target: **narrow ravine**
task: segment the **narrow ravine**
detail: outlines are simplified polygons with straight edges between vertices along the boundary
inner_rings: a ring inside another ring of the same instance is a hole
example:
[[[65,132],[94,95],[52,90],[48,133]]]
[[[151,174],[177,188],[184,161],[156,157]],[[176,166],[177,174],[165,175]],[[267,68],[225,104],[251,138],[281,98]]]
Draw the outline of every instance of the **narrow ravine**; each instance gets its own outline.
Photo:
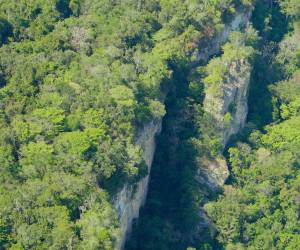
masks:
[[[228,171],[224,160],[219,157],[217,160],[213,159],[208,146],[198,144],[203,144],[202,137],[205,129],[208,137],[211,136],[205,126],[210,123],[209,119],[204,117],[204,93],[203,71],[206,65],[202,65],[199,69],[181,68],[175,64],[172,67],[174,74],[173,81],[169,83],[167,96],[165,102],[168,114],[164,117],[161,135],[157,139],[157,147],[152,168],[148,195],[146,205],[142,210],[141,214],[134,227],[131,238],[127,243],[126,249],[185,249],[192,245],[199,249],[207,245],[216,249],[221,248],[213,238],[213,229],[204,211],[201,207],[218,193],[218,180],[221,184],[225,179]],[[248,88],[249,74],[247,66],[246,75],[242,77],[233,69],[230,77],[235,77],[232,87],[233,91],[246,93],[244,88]],[[229,102],[241,101],[231,95]],[[206,163],[199,166],[199,159],[206,159]],[[210,173],[206,168],[213,168],[216,173]],[[241,87],[233,87],[241,81]],[[238,111],[240,105],[236,103]],[[206,119],[206,124],[201,124]]]
[[[39,0],[0,0],[0,250],[80,249],[89,250],[300,250],[300,0]]]
[[[152,169],[148,195],[146,205],[142,210],[139,218],[135,223],[131,237],[126,246],[126,250],[136,250],[140,249],[151,250],[157,249],[166,250],[171,249],[177,250],[187,249],[190,245],[198,249],[223,249],[215,239],[209,220],[199,207],[215,197],[216,193],[211,191],[209,187],[196,181],[197,171],[197,162],[199,155],[197,148],[192,142],[194,138],[199,137],[199,131],[198,116],[202,116],[203,111],[204,89],[202,80],[198,85],[192,85],[189,78],[191,74],[189,69],[178,69],[173,65],[175,76],[165,102],[167,110],[167,114],[163,121],[162,131],[157,140],[157,148]],[[266,73],[269,69],[267,60],[272,60],[272,52],[267,55],[263,52],[272,46],[276,49],[276,45],[282,38],[286,29],[284,19],[278,8],[265,9],[265,13],[261,11],[262,6],[266,8],[266,4],[258,4],[252,19],[255,29],[259,31],[261,39],[256,46],[260,51],[253,61],[253,68],[249,67],[251,77],[248,103],[249,111],[246,128],[228,144],[234,145],[235,141],[244,139],[252,131],[257,128],[261,128],[272,120],[272,105],[271,96],[267,86],[279,76],[270,76]],[[266,27],[261,24],[268,14],[271,18],[271,30],[267,35],[263,31]],[[281,33],[276,32],[276,27],[281,24]],[[227,145],[223,155],[227,156]],[[202,78],[201,74],[193,77]],[[256,101],[259,95],[260,102]]]
[[[176,74],[174,78],[173,87],[167,96],[166,100],[167,114],[163,121],[163,126],[161,134],[157,139],[157,148],[152,169],[148,195],[146,205],[141,211],[141,215],[133,231],[131,240],[127,244],[127,249],[184,249],[189,246],[190,236],[198,225],[199,221],[199,204],[201,197],[200,188],[194,177],[196,173],[195,158],[197,154],[189,140],[195,136],[196,132],[194,121],[194,117],[198,112],[195,110],[202,101],[202,96],[198,97],[198,100],[192,98],[189,88],[187,77],[189,71],[179,70],[175,70]]]
[[[168,61],[168,67],[172,73],[170,79],[162,84],[161,90],[167,98],[164,100],[168,112],[174,108],[168,106],[175,106],[176,114],[172,122],[167,126],[176,127],[176,132],[181,127],[187,127],[183,130],[190,135],[184,143],[175,135],[169,144],[173,145],[177,141],[182,145],[186,144],[192,147],[195,152],[198,147],[195,143],[200,133],[200,121],[203,113],[202,106],[203,93],[202,70],[196,66],[204,66],[208,61],[212,57],[220,54],[222,45],[226,42],[231,32],[246,26],[251,15],[252,8],[248,6],[245,8],[239,8],[236,13],[227,18],[225,25],[215,32],[213,37],[209,40],[203,38],[198,41],[202,44],[202,48],[187,61],[182,61],[182,58],[176,56]],[[128,187],[122,190],[117,197],[115,205],[118,211],[121,224],[121,239],[120,243],[121,249],[126,236],[130,236],[132,220],[139,218],[139,209],[143,204],[147,194],[148,180],[152,173],[152,157],[154,157],[154,135],[160,129],[153,130],[153,120],[150,124],[146,125],[137,138],[139,143],[144,150],[144,158],[148,166],[149,174],[143,179],[138,182],[134,189]],[[212,188],[215,189],[218,185],[213,184],[215,178],[210,175],[207,170],[204,179],[200,181],[201,185],[201,191],[197,192],[192,192],[198,197],[208,197]],[[221,183],[225,182],[222,179],[226,177],[228,172],[223,160],[221,168],[225,172],[224,176],[221,172]],[[198,198],[193,206],[199,208],[202,198]],[[195,157],[191,157],[194,165],[199,165],[199,159]],[[193,172],[192,177],[201,175],[198,168],[196,173]],[[202,210],[196,209],[198,215],[204,216]],[[185,123],[191,124],[194,131],[191,131]],[[199,229],[202,228],[201,223],[195,223]],[[186,150],[187,146],[179,146]],[[189,238],[195,238],[191,234]],[[197,164],[195,164],[194,160],[197,160]],[[206,181],[207,177],[211,180]],[[199,157],[199,148],[197,154]],[[168,113],[166,117],[170,117]],[[147,131],[149,127],[151,131]],[[172,153],[176,153],[175,149]],[[176,157],[172,156],[172,159]]]

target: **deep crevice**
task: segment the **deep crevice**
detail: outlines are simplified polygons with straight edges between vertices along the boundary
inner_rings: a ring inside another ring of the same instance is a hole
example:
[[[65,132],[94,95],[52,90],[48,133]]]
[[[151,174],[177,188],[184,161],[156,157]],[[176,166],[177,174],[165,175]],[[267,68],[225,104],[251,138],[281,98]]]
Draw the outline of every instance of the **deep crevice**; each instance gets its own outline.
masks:
[[[131,239],[127,242],[126,249],[131,250],[166,250],[170,249],[179,250],[185,249],[192,245],[198,249],[224,249],[213,237],[208,230],[201,230],[202,235],[196,239],[193,237],[197,227],[203,222],[199,216],[199,206],[207,201],[207,196],[211,199],[215,198],[206,194],[207,190],[196,181],[194,177],[197,171],[196,160],[198,153],[189,140],[197,135],[194,116],[199,112],[198,108],[202,105],[203,97],[197,100],[189,92],[189,86],[187,77],[188,73],[179,68],[174,67],[175,76],[172,87],[166,99],[167,114],[163,121],[163,129],[157,140],[157,148],[152,168],[148,197],[145,207],[141,209],[141,215],[135,222]],[[261,53],[254,59],[248,101],[250,107],[247,120],[248,124],[242,132],[232,139],[223,153],[228,158],[228,147],[232,146],[239,140],[245,140],[254,129],[261,129],[273,119],[272,99],[268,86],[279,79],[278,75],[269,75],[270,63],[275,51],[269,54]],[[262,37],[258,49],[262,52],[273,44],[276,51],[276,44],[281,40],[288,29],[286,17],[280,11],[278,6],[269,7],[267,2],[258,2],[251,21]],[[271,18],[268,28],[266,23],[262,24],[268,14]],[[256,101],[258,95],[260,102]],[[203,228],[208,229],[206,224]],[[264,31],[271,27],[269,31]]]
[[[199,94],[193,96],[189,87],[189,83],[190,69],[181,68],[174,63],[172,67],[174,74],[173,80],[168,87],[169,91],[165,101],[167,113],[163,120],[162,131],[158,137],[156,142],[157,146],[152,167],[148,194],[146,204],[141,210],[139,219],[135,221],[132,234],[130,240],[127,242],[126,249],[135,250],[141,249],[146,250],[186,249],[191,243],[198,244],[198,249],[205,243],[215,244],[208,230],[203,232],[201,239],[195,242],[194,237],[194,233],[200,224],[199,209],[200,204],[204,202],[203,187],[194,179],[197,173],[197,166],[196,159],[198,155],[197,148],[189,141],[196,136],[198,132],[195,123],[195,118],[201,111],[203,99],[201,82],[198,87]]]

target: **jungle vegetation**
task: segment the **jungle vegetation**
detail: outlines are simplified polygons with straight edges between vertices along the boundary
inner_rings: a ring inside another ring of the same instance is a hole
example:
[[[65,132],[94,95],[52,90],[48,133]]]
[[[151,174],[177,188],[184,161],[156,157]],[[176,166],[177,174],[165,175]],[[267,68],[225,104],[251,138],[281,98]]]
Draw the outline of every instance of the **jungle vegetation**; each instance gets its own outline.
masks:
[[[128,247],[135,249],[186,249],[189,245],[201,249],[296,249],[299,244],[299,155],[300,67],[299,29],[300,5],[298,0],[259,1],[249,0],[26,0],[1,0],[0,5],[0,249],[21,250],[62,249],[113,250],[120,233],[118,212],[113,205],[113,197],[126,184],[133,185],[147,174],[147,168],[142,156],[144,150],[135,143],[136,135],[148,122],[164,117],[162,134],[157,143],[160,150],[156,153],[148,201]],[[209,126],[203,114],[203,102],[206,81],[213,81],[223,60],[236,60],[236,52],[241,52],[253,65],[252,79],[249,100],[250,111],[247,125],[228,150],[231,176],[221,196],[207,195],[204,187],[200,186],[193,177],[197,167],[196,157],[204,152],[220,153],[213,126]],[[219,59],[207,66],[197,60],[197,55],[237,13],[255,6],[251,31],[232,34]],[[208,198],[212,201],[204,207],[213,221],[217,232],[215,236],[208,233],[199,240],[190,237],[201,220],[198,215],[199,204],[208,203]],[[263,105],[259,105],[255,99],[258,94]],[[169,133],[175,125],[179,130]],[[179,144],[174,143],[174,138],[178,138]]]

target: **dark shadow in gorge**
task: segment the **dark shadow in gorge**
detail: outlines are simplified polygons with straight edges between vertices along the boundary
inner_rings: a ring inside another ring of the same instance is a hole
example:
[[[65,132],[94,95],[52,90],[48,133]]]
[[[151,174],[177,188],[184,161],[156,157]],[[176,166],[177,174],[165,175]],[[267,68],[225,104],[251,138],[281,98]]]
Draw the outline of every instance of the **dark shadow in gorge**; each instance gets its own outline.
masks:
[[[200,187],[195,178],[197,168],[196,163],[197,151],[190,142],[193,137],[197,137],[197,130],[194,119],[201,108],[203,96],[198,99],[193,97],[189,91],[187,76],[190,70],[173,64],[174,79],[168,86],[169,93],[166,99],[167,114],[164,119],[162,133],[157,139],[157,148],[152,169],[148,195],[145,207],[141,211],[140,219],[135,222],[131,238],[127,243],[126,250],[184,250],[190,245],[194,245],[198,250],[205,249],[209,245],[214,249],[222,249],[206,230],[202,231],[201,240],[192,244],[191,234],[200,223],[199,212],[199,205],[206,199],[202,196],[204,187]],[[250,132],[257,128],[261,128],[272,120],[272,102],[271,95],[268,89],[269,84],[273,82],[276,75],[270,73],[273,68],[269,66],[275,52],[271,50],[269,54],[264,52],[257,56],[253,69],[249,97],[249,109],[248,122],[255,125],[246,128],[233,142],[247,138]],[[275,5],[269,6],[270,1],[259,1],[252,20],[256,29],[260,32],[262,39],[258,47],[259,51],[268,52],[269,47],[281,40],[287,28],[285,17],[279,12],[279,8]],[[269,17],[270,23],[264,22]]]
[[[161,134],[157,139],[157,146],[151,173],[151,177],[149,185],[149,191],[145,207],[141,211],[140,217],[134,226],[131,238],[127,243],[126,249],[131,250],[181,250],[185,249],[190,245],[192,233],[200,221],[199,214],[199,208],[202,198],[199,185],[195,179],[196,171],[196,159],[197,153],[195,147],[188,141],[197,134],[193,116],[197,115],[197,110],[202,102],[203,97],[200,96],[202,91],[200,86],[197,98],[192,98],[189,88],[187,76],[190,70],[188,68],[180,67],[175,62],[172,66],[174,73],[174,77],[172,82],[168,84],[168,94],[165,102],[167,110],[167,114],[163,121],[163,126]],[[209,233],[207,231],[207,235],[201,235],[206,242],[211,242]]]
[[[269,90],[269,85],[279,80],[281,75],[276,65],[273,64],[274,56],[278,49],[278,43],[281,41],[288,30],[288,21],[285,15],[281,12],[277,1],[258,1],[252,17],[252,22],[255,29],[258,30],[259,34],[262,38],[258,46],[260,53],[256,58],[253,67],[250,86],[248,102],[249,110],[247,121],[255,124],[256,128],[261,129],[273,120],[273,109],[272,96]]]

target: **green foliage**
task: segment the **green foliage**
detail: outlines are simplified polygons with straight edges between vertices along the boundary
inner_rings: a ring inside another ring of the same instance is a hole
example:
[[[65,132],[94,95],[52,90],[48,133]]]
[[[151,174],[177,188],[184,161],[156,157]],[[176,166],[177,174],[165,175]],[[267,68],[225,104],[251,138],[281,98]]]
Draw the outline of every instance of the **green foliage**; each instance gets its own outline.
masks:
[[[295,0],[283,0],[279,1],[280,6],[281,6],[283,11],[288,15],[294,17],[299,17],[300,9],[300,5],[299,1]]]
[[[17,39],[24,38],[35,37],[33,38],[39,37],[48,33],[53,30],[56,22],[61,19],[67,16],[69,11],[68,2],[70,1],[62,0],[52,0],[46,3],[39,0],[35,0],[30,2],[24,1],[17,2],[17,3],[9,1],[2,1],[0,5],[1,10],[0,15],[6,18],[8,22],[11,22],[14,28],[14,34]]]
[[[0,171],[0,249],[113,249],[117,240],[119,223],[111,197],[126,184],[135,184],[146,172],[142,148],[135,144],[136,132],[148,122],[165,116],[166,108],[162,102],[166,89],[183,87],[187,80],[185,75],[197,61],[197,55],[201,46],[206,44],[239,9],[252,7],[252,0],[184,1],[150,0],[144,1],[126,0],[122,1],[96,0],[24,0],[16,1],[2,0],[0,6]],[[197,206],[202,196],[194,191],[192,177],[195,172],[189,169],[189,164],[196,165],[193,158],[180,173],[188,183],[183,186],[178,186],[176,192],[184,194],[180,201],[180,219],[187,218],[180,229],[185,232],[197,222]],[[243,45],[235,40],[223,50],[229,62],[237,56],[241,59],[248,59],[253,51],[248,48],[255,43],[255,35],[252,29]],[[219,138],[206,136],[207,140],[216,153],[220,146]],[[191,115],[197,108],[201,98],[194,93],[193,112],[187,109],[180,116]],[[182,152],[182,161],[191,156],[195,145],[188,143],[190,150],[176,149]],[[190,85],[190,92],[202,91],[202,86]],[[192,198],[192,206],[183,206]],[[185,87],[181,94],[189,92]],[[242,46],[242,50],[238,50],[234,47]],[[295,113],[291,105],[291,116]],[[192,130],[198,134],[198,127]],[[216,70],[216,80],[220,78]],[[184,139],[189,142],[190,135]]]
[[[22,176],[23,176],[27,178],[43,178],[43,177],[46,173],[51,171],[51,169],[53,162],[53,150],[54,152],[52,145],[47,145],[45,142],[41,141],[36,143],[31,142],[28,144],[23,146],[21,150],[21,156],[20,163],[22,167]]]
[[[218,231],[217,240],[227,249],[287,249],[298,248],[299,240],[299,204],[298,200],[299,194],[299,166],[300,162],[299,151],[300,118],[299,113],[299,65],[297,61],[298,53],[298,44],[295,39],[299,36],[299,29],[295,28],[290,31],[280,43],[278,51],[273,51],[269,58],[274,58],[273,65],[269,69],[277,70],[276,74],[280,81],[267,83],[272,95],[269,101],[273,100],[274,112],[278,112],[277,116],[273,116],[273,122],[263,128],[262,133],[253,132],[248,139],[248,143],[240,143],[229,149],[229,159],[231,170],[230,185],[225,185],[224,192],[216,201],[208,203],[205,207],[208,214],[213,220]],[[291,22],[298,22],[299,14],[298,1],[279,1],[282,11],[291,16]],[[264,112],[259,115],[264,117]],[[251,98],[249,104],[253,103]],[[259,79],[268,79],[264,77]]]
[[[267,146],[274,150],[279,151],[287,149],[287,148],[299,145],[299,140],[298,136],[297,136],[299,132],[298,130],[300,123],[300,119],[296,113],[296,117],[292,117],[292,118],[279,124],[276,126],[271,126],[267,128],[268,133],[262,137],[262,143]]]
[[[206,72],[207,76],[204,80],[205,85],[207,89],[206,92],[221,97],[223,96],[222,89],[223,84],[230,81],[230,68],[236,65],[241,65],[245,64],[245,61],[249,61],[254,55],[255,51],[254,47],[258,39],[257,33],[253,29],[250,25],[244,33],[236,32],[232,32],[230,36],[230,41],[223,46],[223,53],[222,57],[215,58],[210,61],[206,68]]]
[[[164,117],[164,116],[166,113],[164,105],[160,102],[155,100],[151,100],[149,105],[149,109],[151,114],[154,118],[160,118]]]
[[[133,107],[135,103],[134,100],[134,95],[131,89],[130,89],[125,86],[118,86],[111,89],[110,93],[115,102],[122,107],[127,108],[129,109]]]
[[[295,72],[293,76],[290,79],[282,81],[270,86],[270,89],[274,96],[275,96],[279,99],[280,103],[285,103],[293,101],[296,98],[300,95],[300,80],[299,82],[300,76],[300,72]]]
[[[90,250],[94,250],[99,249],[108,250],[113,249],[113,247],[118,235],[118,230],[113,225],[117,223],[115,215],[109,206],[97,206],[97,205],[85,212],[83,212],[82,216],[76,225],[80,231],[80,235],[82,239],[79,247]]]
[[[300,65],[300,46],[298,40],[299,42],[300,32],[300,28],[299,24],[295,24],[294,26],[295,32],[292,32],[286,36],[286,38],[281,42],[279,46],[280,50],[276,58],[277,63],[281,66],[281,71],[283,71],[285,79],[287,77],[292,77],[292,76],[297,69],[299,69]]]
[[[232,119],[230,112],[227,112],[224,117],[224,120],[225,124],[229,124]]]

